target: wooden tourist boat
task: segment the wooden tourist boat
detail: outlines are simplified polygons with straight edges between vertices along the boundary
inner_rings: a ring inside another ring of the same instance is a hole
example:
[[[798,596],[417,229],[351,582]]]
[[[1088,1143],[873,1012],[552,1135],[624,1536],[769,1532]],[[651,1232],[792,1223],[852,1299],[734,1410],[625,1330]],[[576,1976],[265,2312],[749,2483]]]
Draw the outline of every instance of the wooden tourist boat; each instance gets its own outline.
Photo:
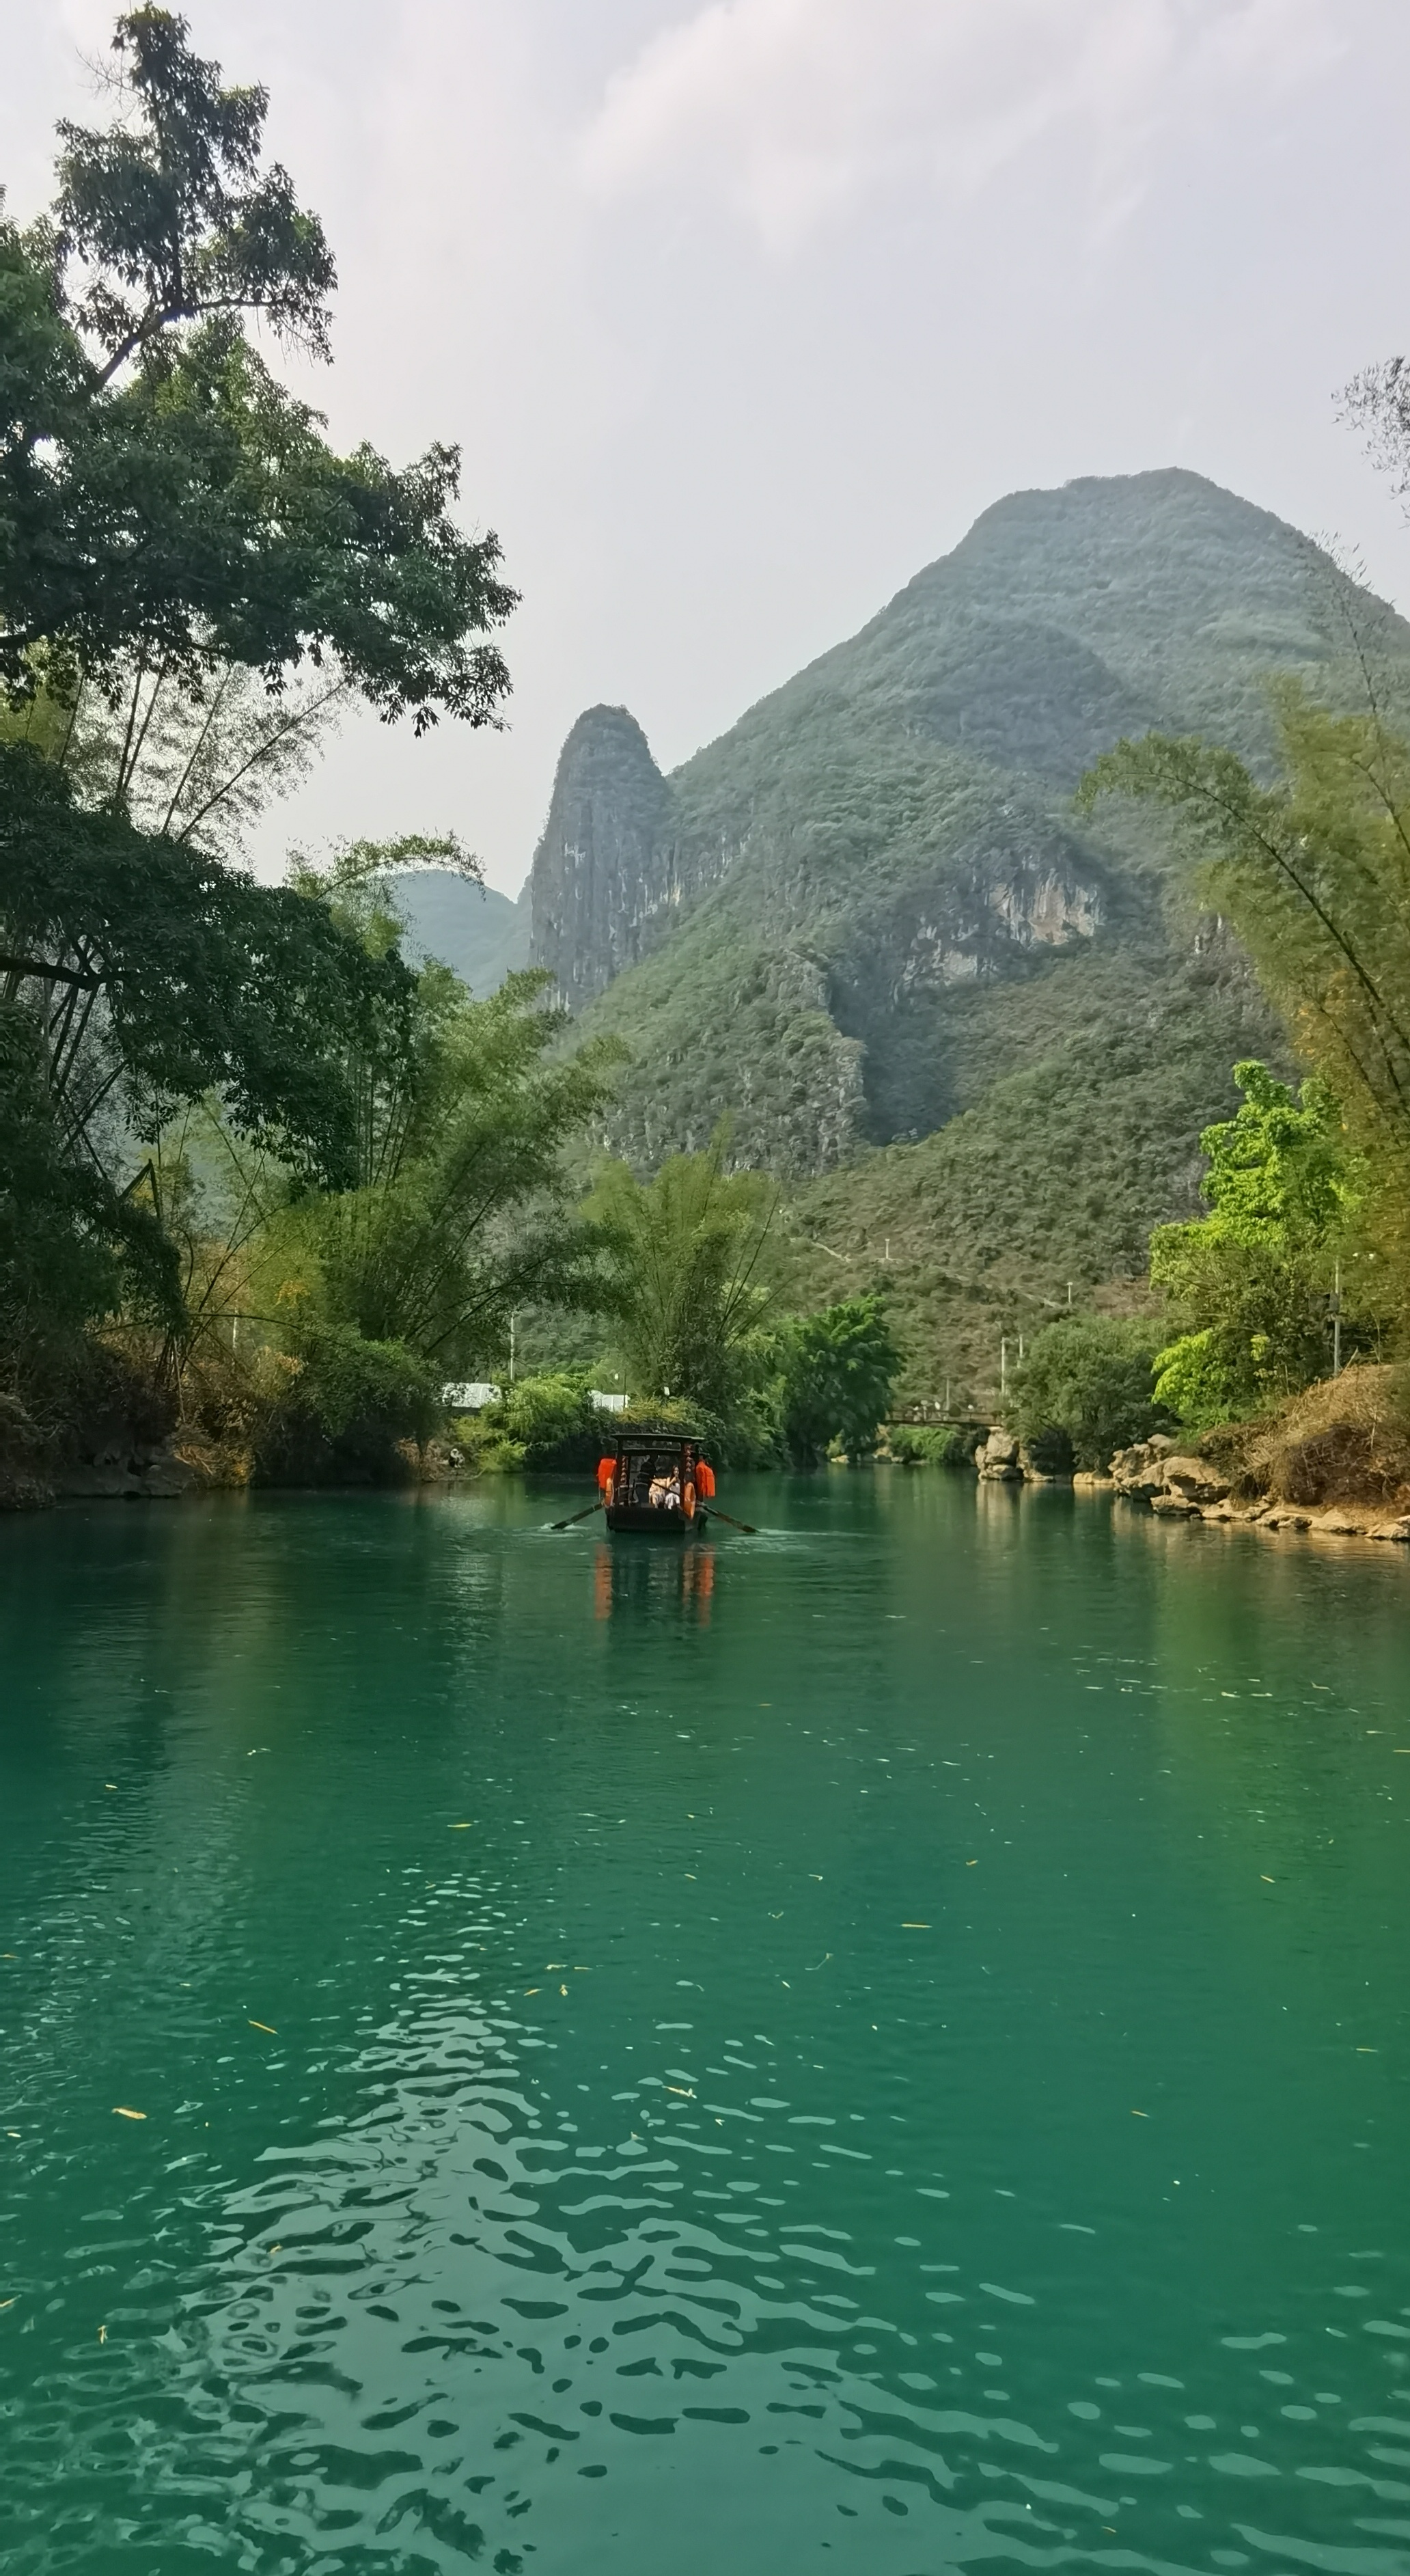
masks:
[[[613,1531],[682,1539],[702,1528],[714,1495],[714,1475],[702,1455],[699,1436],[681,1432],[677,1427],[636,1425],[617,1434],[598,1464],[598,1483],[607,1525]]]

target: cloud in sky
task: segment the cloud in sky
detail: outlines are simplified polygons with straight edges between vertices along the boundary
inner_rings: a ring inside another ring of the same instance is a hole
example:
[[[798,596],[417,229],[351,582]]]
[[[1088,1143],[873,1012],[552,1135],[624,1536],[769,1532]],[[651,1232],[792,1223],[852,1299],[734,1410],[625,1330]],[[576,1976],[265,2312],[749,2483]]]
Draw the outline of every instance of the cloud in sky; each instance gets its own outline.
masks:
[[[583,146],[584,175],[605,194],[696,185],[718,194],[777,254],[793,251],[819,226],[854,213],[867,194],[921,184],[955,201],[969,198],[1052,135],[1066,133],[1089,158],[1094,212],[1128,190],[1152,128],[1178,119],[1209,84],[1289,84],[1323,71],[1344,47],[1335,0],[715,0],[685,21],[656,33],[613,77]]]

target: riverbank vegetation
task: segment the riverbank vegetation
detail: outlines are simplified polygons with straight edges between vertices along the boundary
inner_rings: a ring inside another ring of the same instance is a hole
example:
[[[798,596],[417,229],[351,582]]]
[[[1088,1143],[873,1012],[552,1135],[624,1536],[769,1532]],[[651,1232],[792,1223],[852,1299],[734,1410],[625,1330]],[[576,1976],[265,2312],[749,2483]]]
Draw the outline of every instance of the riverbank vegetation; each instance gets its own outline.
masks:
[[[1169,814],[1199,897],[1237,931],[1308,1075],[1296,1091],[1254,1060],[1235,1068],[1243,1103],[1234,1117],[1203,1132],[1205,1217],[1154,1231],[1149,1274],[1176,1329],[1154,1357],[1153,1399],[1169,1421],[1218,1449],[1217,1433],[1243,1426],[1230,1448],[1276,1484],[1289,1475],[1327,1500],[1386,1501],[1386,1461],[1399,1458],[1410,1416],[1410,1387],[1401,1368],[1410,1340],[1410,742],[1390,719],[1387,687],[1362,657],[1363,706],[1352,715],[1315,704],[1299,682],[1284,679],[1269,691],[1278,725],[1281,778],[1264,786],[1226,749],[1153,735],[1120,744],[1094,764],[1079,793],[1086,806],[1112,794],[1147,801]],[[1374,1384],[1381,1443],[1349,1419],[1364,1406],[1354,1384],[1346,1388],[1347,1434],[1338,1434],[1335,1383],[1344,1365],[1360,1361]],[[1310,1447],[1299,1427],[1313,1388],[1318,1428]],[[1389,426],[1410,455],[1410,431],[1397,412]]]

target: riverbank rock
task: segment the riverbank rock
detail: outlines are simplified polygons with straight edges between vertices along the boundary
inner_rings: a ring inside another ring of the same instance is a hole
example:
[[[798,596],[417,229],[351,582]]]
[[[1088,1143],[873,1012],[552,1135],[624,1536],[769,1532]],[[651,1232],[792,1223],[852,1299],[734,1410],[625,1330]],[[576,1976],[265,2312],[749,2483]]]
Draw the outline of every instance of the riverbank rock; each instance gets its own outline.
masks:
[[[1196,1516],[1202,1509],[1227,1504],[1232,1489],[1231,1479],[1208,1459],[1175,1450],[1173,1442],[1161,1434],[1113,1456],[1110,1473],[1116,1491],[1130,1499],[1148,1502],[1153,1510],[1167,1517]]]
[[[1178,1494],[1192,1504],[1212,1504],[1224,1502],[1231,1492],[1231,1481],[1208,1462],[1198,1457],[1183,1454],[1168,1456],[1164,1463],[1163,1490],[1169,1494]]]
[[[1115,1481],[1111,1474],[1084,1470],[1076,1470],[1071,1479],[1074,1490],[1101,1491],[1110,1491],[1115,1489]]]
[[[995,1429],[975,1452],[975,1464],[981,1480],[1022,1481],[1025,1472],[1020,1459],[1020,1443],[1016,1437],[1000,1429]]]
[[[1052,1484],[1069,1484],[1073,1481],[1070,1469],[1063,1467],[1054,1468],[1040,1463],[1038,1458],[1027,1445],[1020,1445],[1018,1466],[1025,1482]]]
[[[154,1448],[109,1443],[96,1455],[63,1463],[53,1475],[53,1490],[66,1499],[177,1500],[197,1489],[202,1481],[194,1468],[164,1444]]]
[[[1173,1450],[1174,1443],[1163,1435],[1154,1435],[1151,1439],[1117,1452],[1110,1461],[1111,1480],[1117,1492],[1130,1498],[1148,1500],[1164,1489],[1164,1462]]]

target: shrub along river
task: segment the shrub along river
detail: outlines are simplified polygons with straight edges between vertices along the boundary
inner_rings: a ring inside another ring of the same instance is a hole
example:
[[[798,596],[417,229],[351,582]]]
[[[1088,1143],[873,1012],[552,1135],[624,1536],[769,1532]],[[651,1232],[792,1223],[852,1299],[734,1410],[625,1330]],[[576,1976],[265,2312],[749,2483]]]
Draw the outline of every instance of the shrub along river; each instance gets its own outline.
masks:
[[[0,2553],[7,2573],[535,2571],[537,2576],[783,2576],[817,2566],[888,2576],[983,2564],[1387,2576],[1410,2569],[1410,1832],[1410,1573],[1397,1552],[1162,1524],[1095,1498],[881,1473],[736,1484],[724,1500],[768,1529],[682,1548],[541,1527],[558,1497],[488,1482],[465,1497],[281,1498],[63,1510],[0,1527]]]

